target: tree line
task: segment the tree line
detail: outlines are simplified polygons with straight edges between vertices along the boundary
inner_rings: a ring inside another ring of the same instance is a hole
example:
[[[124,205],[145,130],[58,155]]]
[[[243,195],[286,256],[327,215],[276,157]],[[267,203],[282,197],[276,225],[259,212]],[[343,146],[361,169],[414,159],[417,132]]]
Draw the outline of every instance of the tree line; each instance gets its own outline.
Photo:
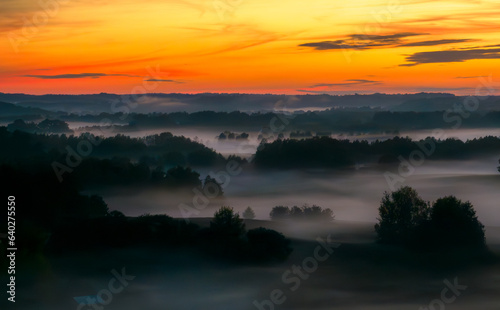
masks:
[[[430,137],[419,140],[413,140],[408,137],[397,137],[386,140],[378,140],[371,142],[364,140],[359,141],[341,140],[328,137],[316,137],[301,140],[291,139],[279,139],[269,143],[264,143],[256,152],[254,162],[258,167],[275,168],[339,168],[353,166],[358,162],[365,162],[375,164],[389,164],[398,163],[398,156],[407,157],[414,151],[420,149],[420,145],[427,145],[431,144],[435,146],[434,150],[427,157],[432,160],[448,159],[453,160],[467,159],[479,156],[497,154],[500,150],[500,138],[491,136],[464,141],[452,138],[441,140]]]

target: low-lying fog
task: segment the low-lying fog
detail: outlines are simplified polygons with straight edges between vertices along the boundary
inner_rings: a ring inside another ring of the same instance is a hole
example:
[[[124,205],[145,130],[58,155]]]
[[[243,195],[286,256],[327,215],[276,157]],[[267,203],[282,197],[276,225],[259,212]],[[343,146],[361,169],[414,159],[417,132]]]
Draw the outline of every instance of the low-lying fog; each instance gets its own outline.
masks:
[[[338,220],[376,222],[379,202],[384,191],[391,191],[384,177],[384,171],[368,168],[342,172],[326,170],[300,171],[254,171],[246,166],[239,175],[231,177],[225,188],[225,198],[221,200],[211,200],[209,206],[201,211],[197,216],[206,217],[213,215],[215,209],[223,205],[229,205],[240,211],[249,206],[254,209],[258,219],[268,219],[271,208],[277,205],[292,205],[316,204],[324,208],[332,208]],[[470,200],[476,208],[479,219],[487,226],[500,226],[500,193],[498,189],[500,184],[500,175],[496,168],[498,164],[498,156],[471,161],[427,161],[421,166],[416,168],[413,175],[406,178],[404,184],[414,187],[425,200],[432,201],[447,195],[454,195],[463,200]],[[117,194],[103,193],[110,208],[120,210],[131,217],[145,213],[166,213],[175,217],[181,217],[179,204],[184,203],[191,206],[195,193],[182,194],[169,192],[155,191],[156,192],[133,193],[127,194],[123,192]],[[216,175],[219,171],[200,171],[203,177],[207,174]]]
[[[242,157],[249,157],[254,154],[259,144],[258,136],[261,134],[258,129],[252,128],[245,130],[239,130],[235,131],[230,128],[166,128],[139,130],[122,132],[115,130],[105,129],[93,131],[95,134],[102,135],[109,137],[121,133],[133,137],[144,137],[150,135],[159,134],[163,132],[170,132],[175,135],[180,136],[184,136],[207,146],[224,155],[236,154]],[[456,138],[464,141],[471,139],[487,136],[500,136],[500,128],[481,128],[477,129],[450,129],[444,130],[445,138]],[[382,140],[393,138],[395,134],[373,133],[360,133],[332,133],[331,137],[336,139],[365,140],[369,141]],[[249,139],[244,141],[238,140],[219,140],[217,137],[226,130],[233,131],[238,134],[245,132],[249,134]],[[403,137],[407,136],[416,140],[425,138],[429,136],[433,136],[433,130],[417,130],[413,131],[400,131],[399,136]],[[78,134],[89,131],[84,125],[85,123],[77,122],[79,123],[70,123],[70,128],[74,130]],[[289,137],[290,133],[284,133],[285,138]]]
[[[384,170],[367,167],[345,171],[318,170],[302,171],[256,171],[247,166],[226,184],[224,199],[212,200],[192,220],[198,223],[205,223],[221,205],[233,206],[240,213],[248,206],[253,207],[259,220],[269,220],[270,209],[277,205],[289,205],[316,204],[334,211],[337,220],[327,226],[261,221],[247,223],[247,227],[265,226],[280,231],[292,239],[293,252],[286,262],[271,266],[234,266],[229,264],[207,261],[193,253],[160,249],[127,249],[101,250],[97,253],[78,253],[64,255],[40,261],[46,269],[43,275],[35,277],[28,275],[18,277],[19,294],[25,301],[16,305],[19,310],[36,310],[92,309],[92,307],[79,306],[73,298],[77,296],[95,295],[107,287],[112,275],[109,271],[126,269],[126,274],[136,276],[123,291],[115,295],[105,309],[179,309],[240,310],[259,309],[322,310],[333,309],[404,310],[441,308],[435,302],[441,298],[445,279],[467,286],[446,309],[498,309],[500,269],[496,264],[449,272],[431,272],[410,267],[403,261],[384,262],[377,254],[380,249],[372,247],[375,239],[373,228],[382,194],[390,188],[384,177]],[[481,222],[486,225],[487,243],[498,253],[500,249],[500,174],[497,170],[499,156],[468,161],[426,161],[405,179],[404,185],[413,186],[425,200],[432,201],[445,195],[454,195],[463,200],[471,201]],[[129,216],[137,216],[146,213],[183,217],[178,206],[182,203],[191,207],[195,194],[191,192],[117,190],[113,192],[100,192],[111,210],[119,210]],[[318,264],[318,269],[307,276],[296,290],[291,290],[292,284],[283,282],[283,274],[306,259],[313,257],[316,236],[326,237],[329,233],[341,245],[327,260]],[[175,133],[198,138],[223,153],[232,153],[230,144],[219,144],[214,138],[219,132],[184,131]],[[284,304],[259,308],[253,303],[268,300],[272,291],[280,288],[286,298]],[[461,138],[471,138],[492,134],[499,135],[498,130],[456,131]],[[215,176],[219,171],[198,170],[203,178],[208,174]],[[427,136],[424,132],[403,133],[415,137]]]

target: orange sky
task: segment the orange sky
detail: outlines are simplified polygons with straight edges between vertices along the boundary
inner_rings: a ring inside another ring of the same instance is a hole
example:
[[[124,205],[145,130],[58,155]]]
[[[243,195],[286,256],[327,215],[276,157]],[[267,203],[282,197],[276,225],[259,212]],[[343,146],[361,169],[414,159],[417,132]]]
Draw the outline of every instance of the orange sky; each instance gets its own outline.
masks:
[[[490,77],[500,87],[500,41],[497,33],[500,29],[500,3],[494,1],[452,0],[447,1],[425,0],[351,0],[347,1],[317,0],[199,0],[2,0],[0,7],[0,92],[20,92],[34,94],[59,93],[110,93],[157,92],[225,92],[301,94],[310,93],[369,93],[376,92],[399,93],[437,91],[470,94],[482,83],[478,77]]]

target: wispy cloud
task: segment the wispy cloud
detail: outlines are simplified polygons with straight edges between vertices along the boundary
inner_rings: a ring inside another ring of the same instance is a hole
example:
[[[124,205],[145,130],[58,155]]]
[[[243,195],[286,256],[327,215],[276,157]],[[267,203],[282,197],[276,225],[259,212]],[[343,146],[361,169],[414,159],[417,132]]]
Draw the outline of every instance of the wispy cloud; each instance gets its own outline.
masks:
[[[363,85],[377,85],[384,84],[380,81],[371,80],[359,79],[348,79],[338,83],[323,83],[312,85],[309,87],[312,88],[326,87],[341,86],[347,86],[358,85],[356,86]]]
[[[26,77],[44,79],[69,79],[88,78],[96,78],[112,76],[134,77],[140,77],[142,76],[123,74],[116,74],[94,73],[80,73],[78,74],[71,74],[49,75],[22,75],[22,77]]]
[[[179,84],[184,83],[184,82],[168,79],[160,79],[150,78],[152,79],[148,79],[145,81],[154,82],[164,82],[179,83]]]
[[[500,48],[489,48],[491,49],[483,48],[471,48],[467,49],[463,49],[451,50],[440,51],[418,52],[408,56],[406,56],[406,61],[410,62],[399,66],[415,66],[421,64],[438,63],[463,62],[468,60],[485,59],[500,59]]]
[[[483,77],[485,76],[457,76],[459,77],[455,77],[455,79],[474,79]]]
[[[414,42],[401,44],[398,46],[413,47],[428,46],[432,46],[448,44],[460,43],[474,41],[470,39],[443,39],[441,40],[434,40],[426,41]]]
[[[349,35],[347,39],[331,41],[311,42],[298,45],[304,47],[311,47],[317,50],[353,49],[367,49],[376,47],[397,45],[402,43],[402,39],[415,36],[425,35],[428,33],[401,32],[403,33],[399,33],[386,35],[375,35],[353,34]]]

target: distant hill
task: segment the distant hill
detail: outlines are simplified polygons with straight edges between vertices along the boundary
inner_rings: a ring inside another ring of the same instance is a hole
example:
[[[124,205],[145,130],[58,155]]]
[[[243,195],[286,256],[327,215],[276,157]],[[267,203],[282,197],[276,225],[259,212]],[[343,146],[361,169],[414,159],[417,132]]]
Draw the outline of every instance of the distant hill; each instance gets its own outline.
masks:
[[[217,94],[213,93],[195,94],[141,94],[136,96],[109,94],[105,93],[88,95],[40,95],[12,94],[0,93],[0,101],[12,102],[19,106],[35,108],[52,111],[59,111],[69,113],[85,114],[114,113],[118,112],[147,113],[159,112],[163,113],[184,112],[190,113],[204,111],[227,112],[237,111],[248,112],[268,112],[322,110],[331,108],[358,109],[371,109],[376,108],[382,110],[405,111],[411,110],[420,111],[442,110],[441,106],[433,107],[432,105],[450,101],[463,101],[464,97],[457,97],[453,94],[441,93],[395,94],[341,95],[282,95],[260,94]],[[490,97],[498,103],[492,106],[497,110],[500,97]],[[125,103],[129,104],[131,108],[126,107]],[[487,108],[483,104],[480,109]]]
[[[0,102],[0,118],[8,118],[17,117],[24,116],[22,117],[31,116],[53,115],[54,113],[49,111],[38,108],[25,107],[16,105],[11,103],[4,102]]]
[[[413,111],[420,112],[428,112],[453,110],[455,105],[463,105],[467,97],[460,96],[462,97],[444,97],[428,98],[412,99],[390,108],[391,111],[404,112],[409,112]],[[477,109],[483,111],[500,111],[500,97],[496,96],[491,96],[491,97],[476,100],[478,103]],[[476,103],[472,101],[466,103],[472,105]]]

